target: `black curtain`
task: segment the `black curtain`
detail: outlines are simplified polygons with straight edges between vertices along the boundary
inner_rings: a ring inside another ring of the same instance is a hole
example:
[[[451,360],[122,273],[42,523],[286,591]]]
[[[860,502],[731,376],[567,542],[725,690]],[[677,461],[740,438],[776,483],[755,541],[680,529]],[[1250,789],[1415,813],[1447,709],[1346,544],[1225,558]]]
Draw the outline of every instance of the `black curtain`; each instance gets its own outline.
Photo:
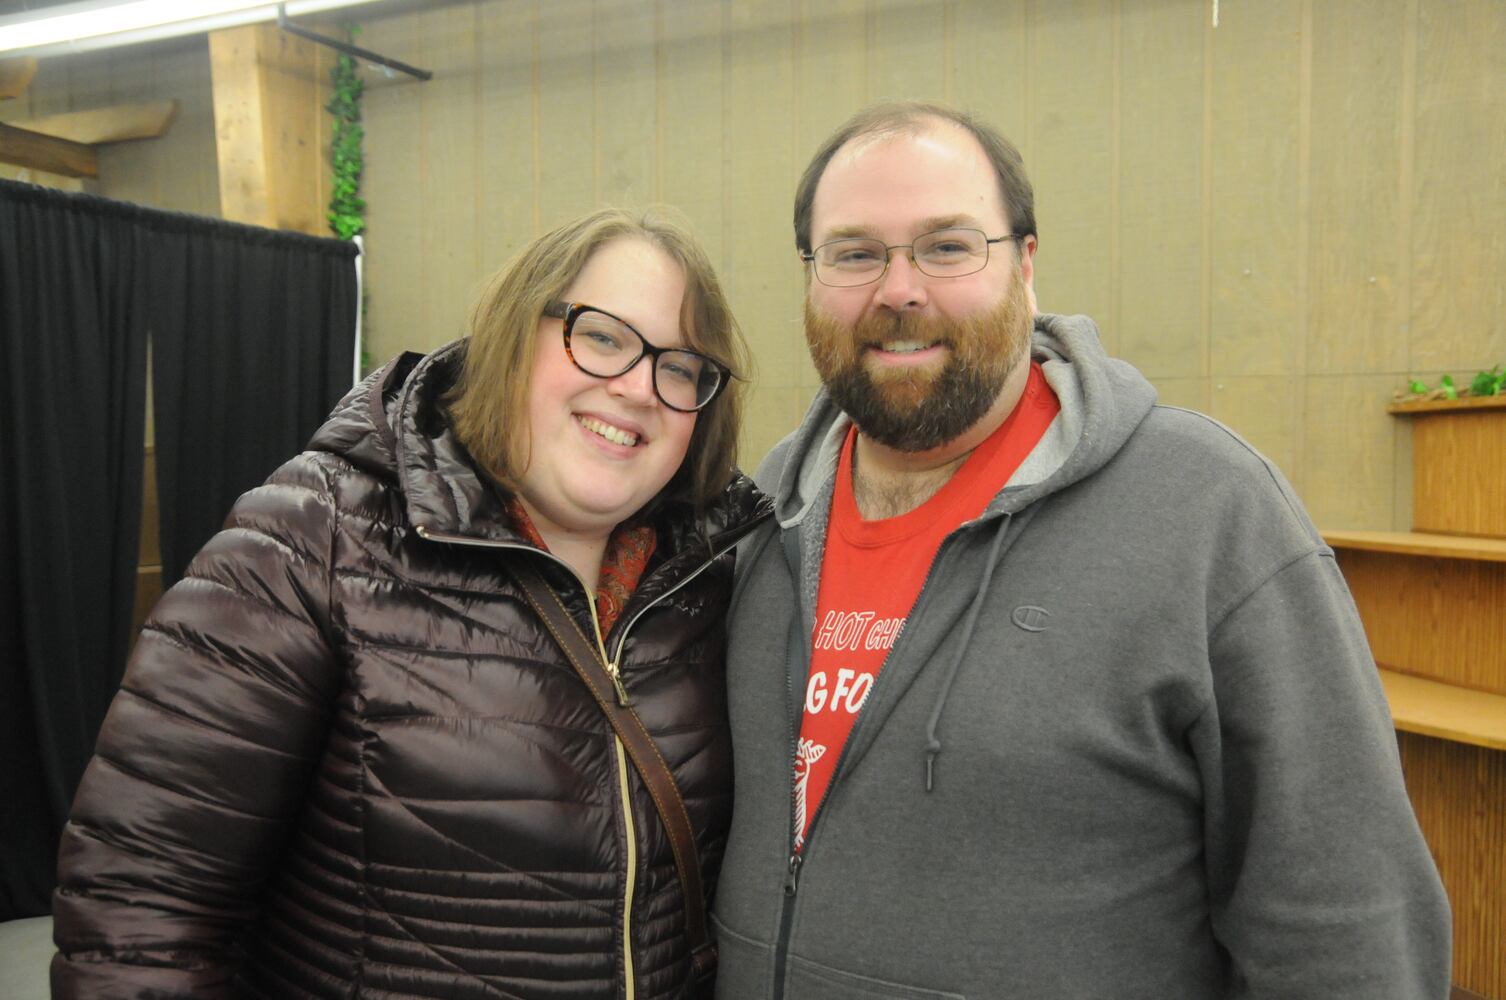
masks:
[[[30,186],[0,181],[0,817],[0,919],[49,912],[54,875],[56,842],[101,720],[120,679],[127,643],[138,557],[148,320],[141,268],[148,257],[147,236],[130,217],[105,212],[84,200]]]
[[[143,460],[147,342],[151,342],[164,586],[169,585],[218,526],[236,497],[297,451],[352,381],[357,293],[353,244],[170,213],[0,180],[0,803],[0,920],[49,911],[58,837],[101,722],[123,672],[136,579]]]
[[[196,551],[217,531],[234,500],[299,451],[352,382],[357,297],[354,244],[207,220],[165,231],[154,247],[152,373],[164,588],[177,581]]]

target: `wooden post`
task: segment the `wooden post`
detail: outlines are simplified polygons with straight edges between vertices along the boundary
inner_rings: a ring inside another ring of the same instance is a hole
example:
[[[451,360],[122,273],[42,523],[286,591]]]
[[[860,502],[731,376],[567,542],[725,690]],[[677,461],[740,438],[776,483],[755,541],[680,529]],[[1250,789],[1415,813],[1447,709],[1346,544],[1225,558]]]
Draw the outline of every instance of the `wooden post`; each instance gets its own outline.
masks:
[[[318,235],[329,235],[325,221],[328,186],[325,146],[324,107],[329,98],[328,57],[320,47],[269,25],[253,25],[210,33],[210,49],[222,214],[225,219]]]

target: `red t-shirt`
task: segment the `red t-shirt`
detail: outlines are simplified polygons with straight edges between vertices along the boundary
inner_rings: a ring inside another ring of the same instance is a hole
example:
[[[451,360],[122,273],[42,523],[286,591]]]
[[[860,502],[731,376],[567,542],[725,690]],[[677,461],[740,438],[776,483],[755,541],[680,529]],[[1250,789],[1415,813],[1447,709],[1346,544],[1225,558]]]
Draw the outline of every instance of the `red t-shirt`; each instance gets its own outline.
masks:
[[[811,820],[828,787],[840,753],[886,657],[903,628],[942,541],[959,525],[980,515],[1036,445],[1061,407],[1038,365],[1033,363],[1021,401],[995,432],[982,442],[936,494],[916,509],[898,517],[867,521],[858,512],[852,485],[852,457],[857,428],[850,431],[844,443],[837,472],[819,588],[812,642],[812,659],[805,692],[804,712],[795,763],[795,849],[801,849]]]

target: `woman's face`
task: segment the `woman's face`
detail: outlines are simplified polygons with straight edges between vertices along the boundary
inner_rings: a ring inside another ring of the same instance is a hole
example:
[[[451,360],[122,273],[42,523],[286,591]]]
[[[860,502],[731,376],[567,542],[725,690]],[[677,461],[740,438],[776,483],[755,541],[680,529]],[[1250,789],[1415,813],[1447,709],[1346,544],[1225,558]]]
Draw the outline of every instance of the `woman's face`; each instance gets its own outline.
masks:
[[[578,369],[563,350],[563,320],[547,317],[541,318],[528,398],[529,464],[521,477],[520,497],[541,535],[603,536],[640,509],[667,484],[684,460],[697,416],[669,409],[654,394],[650,361],[643,359],[623,375],[603,380]],[[662,250],[641,239],[626,236],[603,245],[593,254],[560,299],[598,307],[626,321],[657,347],[685,346],[679,327],[685,280],[682,268]]]

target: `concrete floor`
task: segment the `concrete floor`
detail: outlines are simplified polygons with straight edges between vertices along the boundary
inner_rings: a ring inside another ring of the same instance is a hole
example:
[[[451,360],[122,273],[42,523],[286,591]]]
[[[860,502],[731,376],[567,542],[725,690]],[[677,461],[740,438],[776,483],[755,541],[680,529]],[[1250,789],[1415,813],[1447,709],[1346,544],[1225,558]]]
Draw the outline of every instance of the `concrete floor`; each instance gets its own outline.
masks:
[[[50,961],[55,950],[52,939],[52,918],[47,916],[0,922],[0,996],[8,1000],[48,1000],[50,994],[48,976]]]

